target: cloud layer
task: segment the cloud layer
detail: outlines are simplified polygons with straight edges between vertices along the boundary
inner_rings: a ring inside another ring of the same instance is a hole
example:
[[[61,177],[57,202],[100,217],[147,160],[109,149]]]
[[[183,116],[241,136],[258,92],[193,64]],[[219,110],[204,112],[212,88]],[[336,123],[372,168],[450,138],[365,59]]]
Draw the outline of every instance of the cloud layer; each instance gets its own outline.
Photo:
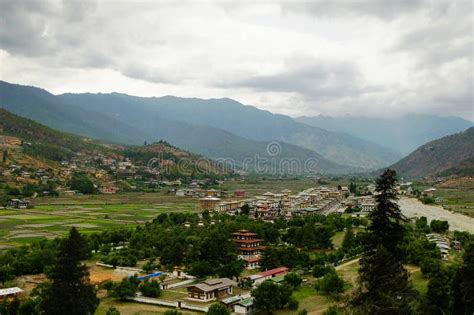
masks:
[[[41,2],[5,0],[0,2],[0,78],[11,82],[41,86],[56,93],[71,92],[108,92],[115,91],[144,96],[173,94],[180,96],[213,98],[228,97],[275,112],[292,115],[359,115],[374,116],[401,115],[411,112],[460,116],[474,121],[473,86],[473,1],[414,1],[397,0],[386,2],[373,0],[359,1],[342,1],[284,2],[232,4],[228,2],[182,2],[176,5],[170,2],[58,1]]]

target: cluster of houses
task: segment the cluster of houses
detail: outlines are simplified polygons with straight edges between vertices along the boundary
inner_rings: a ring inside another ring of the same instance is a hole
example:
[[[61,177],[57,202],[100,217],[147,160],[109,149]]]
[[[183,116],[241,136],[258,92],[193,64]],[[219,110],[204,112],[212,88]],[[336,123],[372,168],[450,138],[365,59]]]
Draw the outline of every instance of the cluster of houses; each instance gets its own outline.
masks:
[[[0,169],[1,175],[6,179],[14,179],[18,182],[34,182],[43,184],[47,184],[50,179],[50,177],[54,176],[52,170],[47,170],[43,168],[32,169],[32,168],[14,164],[12,164]]]
[[[361,215],[359,214],[365,215],[374,210],[376,206],[376,202],[373,195],[368,195],[364,196],[351,196],[344,200],[342,203],[345,209],[350,208],[356,209],[359,213],[356,215]]]
[[[335,188],[329,188],[321,186],[317,188],[311,188],[293,195],[290,190],[285,189],[278,193],[268,192],[254,198],[236,198],[232,200],[224,200],[214,193],[209,191],[207,195],[199,199],[201,209],[234,215],[239,213],[245,204],[249,206],[249,216],[269,221],[273,221],[277,217],[283,217],[288,218],[319,213],[326,213],[339,207],[341,203],[349,194],[347,187]],[[240,190],[233,193],[234,195],[245,196],[245,192]]]

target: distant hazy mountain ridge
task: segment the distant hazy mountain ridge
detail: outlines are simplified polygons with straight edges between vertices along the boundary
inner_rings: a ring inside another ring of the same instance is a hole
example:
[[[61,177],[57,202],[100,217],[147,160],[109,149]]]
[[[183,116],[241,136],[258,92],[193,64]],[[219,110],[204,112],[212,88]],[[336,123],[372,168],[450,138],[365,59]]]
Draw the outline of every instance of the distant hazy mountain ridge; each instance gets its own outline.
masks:
[[[345,116],[339,117],[316,116],[314,117],[302,117],[296,118],[297,121],[329,130],[339,132],[343,132],[389,147],[403,155],[406,155],[410,153],[421,145],[433,140],[462,131],[474,125],[474,123],[458,117],[441,117],[429,115],[413,114],[395,118],[387,119]]]
[[[144,132],[166,139],[174,135],[164,133],[171,128],[166,122],[200,128],[207,128],[208,137],[213,138],[224,132],[227,138],[231,134],[240,138],[236,143],[242,142],[242,138],[253,141],[282,141],[296,146],[291,149],[298,150],[297,146],[316,152],[325,158],[340,164],[356,167],[376,168],[393,162],[402,157],[389,149],[373,143],[341,133],[333,132],[299,123],[287,116],[275,114],[242,104],[230,99],[211,99],[207,100],[192,98],[181,98],[170,96],[145,98],[116,93],[108,94],[88,94],[64,94],[58,96],[64,103],[110,115],[128,125],[140,128]],[[195,150],[216,150],[203,144],[196,147],[189,147],[190,143],[180,144],[181,139],[169,139],[174,143],[205,155],[211,152]],[[218,152],[218,156],[230,156],[226,150],[235,150],[235,148],[227,148]],[[153,121],[158,121],[166,126],[162,128]],[[197,142],[204,141],[210,143],[201,137]],[[184,137],[193,137],[188,134]]]
[[[403,176],[412,177],[420,177],[440,175],[474,175],[474,126],[465,131],[448,136],[426,143],[409,155],[390,167],[394,169]]]

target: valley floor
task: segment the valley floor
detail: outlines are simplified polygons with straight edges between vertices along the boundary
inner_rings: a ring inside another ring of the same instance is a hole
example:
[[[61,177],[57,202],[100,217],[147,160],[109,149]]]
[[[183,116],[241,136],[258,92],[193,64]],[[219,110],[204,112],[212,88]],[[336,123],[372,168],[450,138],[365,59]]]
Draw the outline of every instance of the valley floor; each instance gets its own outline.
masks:
[[[474,234],[474,218],[458,213],[451,212],[442,208],[441,206],[433,205],[426,205],[414,198],[400,198],[399,203],[400,207],[404,215],[408,217],[418,217],[423,216],[427,217],[428,221],[435,220],[448,220],[451,230],[467,231]]]

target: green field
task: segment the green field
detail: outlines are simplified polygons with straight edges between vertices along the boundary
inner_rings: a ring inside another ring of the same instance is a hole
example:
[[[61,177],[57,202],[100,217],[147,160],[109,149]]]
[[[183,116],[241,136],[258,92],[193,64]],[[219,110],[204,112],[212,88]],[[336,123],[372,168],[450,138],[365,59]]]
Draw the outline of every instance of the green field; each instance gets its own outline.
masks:
[[[0,246],[17,246],[45,238],[50,239],[64,235],[73,225],[83,233],[93,233],[120,226],[132,226],[150,221],[159,214],[165,212],[190,212],[198,210],[198,200],[190,198],[155,194],[125,194],[121,196],[111,196],[99,195],[35,200],[33,209],[9,210],[0,210]],[[132,199],[144,202],[142,203],[131,203]]]

